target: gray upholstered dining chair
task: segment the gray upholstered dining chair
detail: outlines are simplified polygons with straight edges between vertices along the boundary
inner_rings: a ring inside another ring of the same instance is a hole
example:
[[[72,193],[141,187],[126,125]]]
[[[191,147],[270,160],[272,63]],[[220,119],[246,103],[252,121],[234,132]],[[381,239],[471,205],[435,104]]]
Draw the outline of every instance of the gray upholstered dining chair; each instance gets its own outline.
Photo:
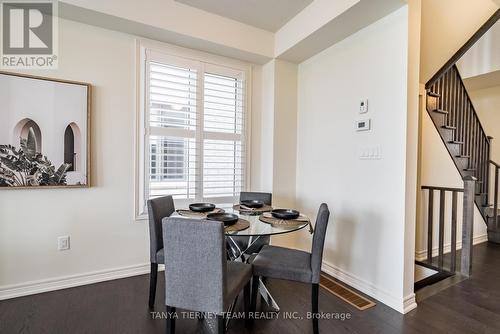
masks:
[[[246,236],[231,236],[232,239],[237,245],[240,249],[246,250],[245,253],[248,254],[258,253],[263,246],[269,245],[270,241],[270,236],[261,236],[249,247],[250,238]],[[256,192],[240,192],[240,202],[246,200],[258,200],[262,201],[266,205],[272,206],[272,193]]]
[[[252,301],[252,311],[254,311],[256,302],[259,278],[274,278],[308,283],[312,285],[312,315],[318,314],[318,299],[322,260],[325,237],[330,214],[327,204],[323,203],[319,209],[316,221],[312,244],[312,249],[311,253],[298,250],[272,246],[264,246],[252,262],[253,266]],[[318,333],[318,319],[315,315],[313,318],[313,329],[314,333]]]
[[[217,317],[218,333],[225,333],[225,314],[237,296],[244,290],[246,325],[249,325],[250,287],[250,282],[252,275],[252,268],[249,264],[238,262],[227,262],[224,233],[224,225],[219,222],[171,217],[163,219],[163,242],[165,246],[165,270],[166,292],[167,319],[167,333],[175,333],[175,316],[176,308],[197,312],[208,313]]]
[[[158,264],[164,264],[163,236],[162,229],[162,219],[171,215],[175,210],[175,208],[172,196],[167,196],[155,198],[147,201],[149,220],[150,248],[150,264],[151,262],[150,277],[149,308],[153,308],[155,300],[158,268]]]

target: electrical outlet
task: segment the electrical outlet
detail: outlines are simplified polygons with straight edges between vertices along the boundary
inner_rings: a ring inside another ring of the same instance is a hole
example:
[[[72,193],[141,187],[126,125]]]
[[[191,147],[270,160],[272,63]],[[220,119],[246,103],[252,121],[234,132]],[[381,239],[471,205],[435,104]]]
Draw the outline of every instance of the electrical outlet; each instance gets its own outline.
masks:
[[[58,237],[57,242],[58,240],[58,249],[59,251],[68,250],[70,249],[70,237],[68,236],[60,236],[62,237]]]

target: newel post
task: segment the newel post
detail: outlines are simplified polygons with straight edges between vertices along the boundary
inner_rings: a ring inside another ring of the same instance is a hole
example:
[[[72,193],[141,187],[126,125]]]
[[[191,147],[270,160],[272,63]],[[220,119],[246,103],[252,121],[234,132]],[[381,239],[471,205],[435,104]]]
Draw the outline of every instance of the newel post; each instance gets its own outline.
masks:
[[[461,274],[467,277],[471,276],[472,270],[473,237],[474,215],[474,210],[476,187],[476,178],[472,176],[465,176],[464,181],[463,219],[462,228],[462,238],[461,261]]]

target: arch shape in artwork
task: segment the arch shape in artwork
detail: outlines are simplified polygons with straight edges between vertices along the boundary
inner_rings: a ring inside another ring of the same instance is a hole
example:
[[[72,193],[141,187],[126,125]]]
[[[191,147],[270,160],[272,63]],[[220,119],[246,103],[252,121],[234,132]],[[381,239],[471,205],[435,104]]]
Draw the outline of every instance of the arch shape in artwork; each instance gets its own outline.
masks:
[[[82,169],[81,163],[82,159],[82,145],[81,132],[77,124],[73,122],[66,127],[64,135],[64,163],[71,164],[71,166],[67,171],[81,171]]]
[[[18,122],[14,128],[13,135],[13,140],[14,146],[19,146],[20,140],[23,139],[27,139],[28,135],[29,129],[32,128],[34,132],[36,141],[36,150],[38,153],[42,153],[42,133],[37,123],[33,120],[29,118],[25,118]]]

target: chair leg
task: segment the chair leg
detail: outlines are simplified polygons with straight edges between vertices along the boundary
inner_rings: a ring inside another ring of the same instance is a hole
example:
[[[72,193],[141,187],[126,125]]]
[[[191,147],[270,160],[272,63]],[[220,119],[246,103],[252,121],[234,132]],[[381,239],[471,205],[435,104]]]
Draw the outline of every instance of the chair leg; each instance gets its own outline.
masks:
[[[220,334],[225,334],[226,332],[226,320],[224,316],[222,315],[217,315],[217,333]]]
[[[149,308],[151,309],[155,306],[156,286],[156,282],[158,279],[158,263],[151,263],[151,272],[149,278]]]
[[[313,324],[313,333],[315,334],[319,333],[318,315],[319,311],[318,306],[319,288],[319,284],[312,284],[312,312],[313,320],[312,318]]]
[[[167,306],[166,309],[167,314],[166,333],[169,334],[175,334],[175,318],[176,308]]]
[[[150,280],[149,302],[149,307],[150,309],[154,308],[156,290],[157,282],[158,268],[158,264],[156,263],[151,263]]]
[[[251,285],[250,281],[245,285],[244,290],[244,306],[245,322],[245,326],[246,328],[250,328],[252,322],[250,318],[250,312]]]
[[[261,279],[260,279],[264,285],[265,286],[267,286],[267,281],[268,281],[267,277],[261,277]],[[261,300],[263,300],[264,302],[265,299],[263,295],[261,295]]]
[[[252,279],[252,284],[251,293],[252,297],[251,298],[251,302],[250,306],[251,312],[256,312],[256,304],[259,287],[259,283],[260,277],[258,276],[253,276]]]

